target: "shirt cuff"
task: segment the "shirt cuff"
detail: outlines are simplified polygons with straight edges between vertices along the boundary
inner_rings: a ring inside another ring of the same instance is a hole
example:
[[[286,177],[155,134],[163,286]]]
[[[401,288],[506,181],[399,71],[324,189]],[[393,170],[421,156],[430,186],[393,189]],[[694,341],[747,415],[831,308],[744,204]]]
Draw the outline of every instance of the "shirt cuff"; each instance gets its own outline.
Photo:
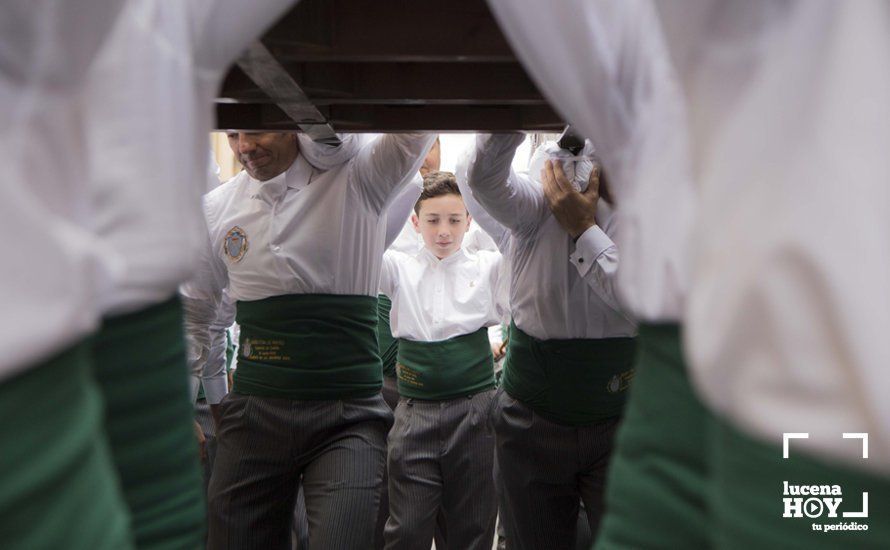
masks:
[[[570,261],[577,269],[580,274],[583,278],[595,263],[597,258],[604,252],[615,245],[609,236],[605,234],[598,225],[593,225],[584,232],[577,240],[575,250],[570,256]]]
[[[207,403],[213,405],[218,404],[228,392],[226,376],[209,379],[203,379],[202,382]]]

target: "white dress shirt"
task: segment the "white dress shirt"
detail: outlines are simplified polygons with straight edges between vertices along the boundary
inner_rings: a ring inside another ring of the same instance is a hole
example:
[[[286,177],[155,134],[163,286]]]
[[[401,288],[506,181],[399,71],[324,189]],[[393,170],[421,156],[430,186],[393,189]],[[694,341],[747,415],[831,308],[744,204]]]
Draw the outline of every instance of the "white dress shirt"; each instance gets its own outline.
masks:
[[[551,214],[540,183],[526,174],[514,172],[511,167],[514,153],[523,138],[522,134],[478,135],[475,151],[466,170],[458,169],[459,183],[466,178],[461,188],[467,204],[472,200],[477,201],[504,230],[493,228],[489,232],[497,242],[509,243],[509,258],[512,268],[510,288],[510,308],[516,326],[537,339],[588,339],[636,336],[636,326],[619,307],[610,285],[589,285],[569,260],[576,248],[570,237]],[[616,219],[606,207],[598,215],[598,227],[592,231],[598,236],[593,242],[604,247],[592,254],[591,261],[603,258],[617,258],[617,252],[609,234],[616,232]],[[605,277],[615,277],[613,268]]]
[[[212,128],[215,96],[228,67],[242,50],[289,7],[295,0],[259,0],[248,7],[236,0],[192,0],[184,2],[161,0],[133,0],[126,2],[120,17],[91,71],[84,99],[89,119],[87,144],[95,229],[105,245],[124,259],[123,268],[111,291],[102,293],[102,311],[112,315],[136,310],[170,298],[193,271],[205,238],[200,204],[206,188],[206,168],[208,164],[208,134]]]
[[[300,154],[287,171],[265,182],[256,181],[243,171],[207,195],[204,204],[209,240],[201,259],[198,275],[183,287],[186,309],[187,332],[200,349],[193,356],[220,358],[220,353],[210,349],[211,342],[225,342],[219,338],[212,338],[207,329],[213,322],[216,331],[230,323],[216,319],[216,310],[224,287],[232,301],[252,301],[280,295],[301,294],[331,294],[377,296],[385,237],[387,208],[414,176],[435,139],[435,134],[387,134],[366,145],[348,162],[324,172],[315,169]],[[227,237],[237,230],[246,236],[243,253],[234,258],[226,247]],[[203,372],[217,372],[220,365],[200,359],[192,364],[194,377]]]
[[[0,148],[4,153],[4,181],[0,188],[0,232],[2,239],[3,268],[0,277],[0,350],[0,381],[53,356],[93,331],[98,323],[97,294],[106,290],[116,264],[89,231],[90,211],[85,175],[83,112],[78,101],[86,72],[120,12],[119,2],[110,0],[63,2],[51,0],[3,0],[0,28]]]
[[[462,248],[440,261],[429,249],[424,248],[414,253],[405,253],[389,249],[384,255],[380,284],[381,293],[390,297],[392,301],[390,316],[391,331],[394,337],[426,342],[440,341],[475,332],[481,328],[499,324],[496,301],[501,253],[483,250],[472,253]]]
[[[890,96],[890,21],[886,1],[839,2],[827,1],[674,2],[589,2],[558,0],[530,16],[533,0],[489,0],[508,37],[544,94],[597,145],[613,180],[621,209],[626,208],[621,189],[636,184],[632,200],[670,198],[680,182],[675,178],[663,183],[666,174],[681,174],[667,155],[685,141],[675,102],[666,103],[674,88],[687,100],[690,165],[700,195],[684,320],[687,352],[695,382],[709,405],[742,429],[780,445],[783,432],[808,432],[811,437],[795,441],[795,446],[860,467],[890,472],[890,342],[885,333],[890,323]],[[678,215],[675,200],[661,204],[649,224],[641,217],[637,226],[640,243],[670,242],[669,250],[685,242],[677,225],[663,225]],[[870,459],[862,460],[859,442],[841,438],[843,432],[869,432]],[[622,260],[641,251],[654,258],[663,253],[651,246],[622,250]],[[668,271],[652,271],[652,277],[668,282]],[[523,39],[533,34],[550,37],[546,42]],[[634,181],[625,174],[650,174]]]

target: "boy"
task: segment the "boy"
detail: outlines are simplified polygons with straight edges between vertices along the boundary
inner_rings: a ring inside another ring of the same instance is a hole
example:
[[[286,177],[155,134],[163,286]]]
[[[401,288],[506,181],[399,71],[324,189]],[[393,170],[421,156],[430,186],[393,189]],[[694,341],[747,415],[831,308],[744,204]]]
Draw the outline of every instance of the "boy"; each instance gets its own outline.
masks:
[[[501,255],[490,251],[467,252],[461,245],[471,222],[453,174],[446,172],[431,172],[424,180],[424,188],[411,220],[416,231],[423,237],[424,249],[412,254],[392,250],[385,252],[381,278],[381,292],[393,300],[390,318],[393,335],[399,338],[397,369],[400,400],[388,442],[390,517],[385,530],[386,549],[429,547],[433,537],[438,512],[443,510],[449,547],[491,549],[496,515],[495,491],[492,473],[494,440],[486,419],[495,386],[492,357],[486,327],[499,323],[495,299]]]

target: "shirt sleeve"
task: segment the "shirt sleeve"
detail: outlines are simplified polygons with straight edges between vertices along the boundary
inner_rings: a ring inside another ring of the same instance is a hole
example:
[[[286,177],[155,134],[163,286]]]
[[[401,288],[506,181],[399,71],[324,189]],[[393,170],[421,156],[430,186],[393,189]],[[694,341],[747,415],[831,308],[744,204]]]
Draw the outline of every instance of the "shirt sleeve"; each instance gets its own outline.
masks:
[[[16,84],[51,88],[58,92],[82,83],[87,74],[88,69],[115,23],[124,3],[119,0],[90,0],[78,2],[68,2],[53,0],[4,0],[0,25],[0,78]]]
[[[649,0],[551,0],[543,10],[537,0],[486,0],[508,41],[542,94],[577,131],[592,140],[609,178],[616,203],[636,225],[621,237],[623,261],[622,277],[627,283],[621,290],[636,312],[649,318],[677,318],[682,312],[682,297],[690,279],[687,261],[697,199],[690,154],[689,125],[685,100],[673,59],[667,45],[657,7]],[[664,265],[666,269],[656,274],[637,271],[652,265]],[[654,247],[647,239],[658,236]],[[659,246],[657,242],[670,242],[671,246]],[[545,35],[549,40],[535,39]]]
[[[404,188],[394,200],[387,210],[385,248],[389,248],[396,239],[404,226],[422,191],[423,185],[422,179],[418,173],[411,181],[411,183]]]
[[[372,211],[379,213],[385,211],[404,187],[413,178],[420,168],[425,157],[435,141],[437,135],[432,133],[412,133],[410,134],[384,134],[363,147],[352,161],[349,170],[350,183],[355,192]]]
[[[290,8],[298,3],[298,0],[254,0],[248,5],[240,0],[190,0],[183,3],[190,10],[195,58],[198,66],[208,70],[220,72],[226,70],[247,47],[252,41],[257,39],[280,17]]]
[[[499,134],[489,135],[479,134],[477,138],[475,150],[470,159],[466,174],[466,184],[475,199],[493,219],[514,233],[526,231],[536,228],[541,222],[548,211],[542,189],[525,174],[517,173],[512,170],[511,165],[516,150],[525,138],[522,134]],[[494,233],[483,227],[494,239]]]
[[[619,297],[618,285],[619,249],[613,240],[618,229],[617,219],[615,215],[604,216],[601,225],[590,226],[577,240],[575,244],[575,249],[570,255],[569,259],[585,282],[608,306],[631,322],[635,322],[622,301]]]
[[[617,311],[621,311],[616,292],[616,278],[619,262],[618,249],[612,240],[597,224],[587,229],[578,239],[574,250],[569,259],[585,282],[611,307]]]
[[[398,286],[398,275],[397,256],[399,253],[395,251],[386,251],[383,256],[380,281],[379,286],[379,293],[387,296],[393,299]]]
[[[226,368],[227,330],[234,322],[236,311],[236,305],[223,292],[223,297],[218,308],[216,318],[209,328],[209,342],[208,359],[202,367],[200,378],[208,404],[218,404],[229,391]]]
[[[510,237],[510,232],[508,228],[493,218],[479,203],[467,182],[467,174],[469,162],[469,155],[464,155],[458,162],[456,168],[456,177],[463,201],[471,217],[473,223],[477,223],[482,230],[492,239],[499,250],[504,253],[507,242]]]
[[[201,383],[205,376],[210,380],[214,380],[220,369],[225,373],[225,352],[219,353],[220,337],[223,351],[225,347],[225,330],[229,327],[221,325],[220,309],[223,298],[223,290],[228,284],[227,270],[221,258],[214,254],[210,235],[208,231],[205,245],[202,249],[195,275],[192,280],[180,286],[180,293],[183,303],[188,362],[189,362],[191,398],[195,400]],[[213,226],[208,207],[209,198],[205,197],[205,213],[209,227]],[[218,391],[213,395],[218,396],[219,383],[211,382],[214,388],[205,387],[205,391]],[[208,395],[208,403],[213,398]]]

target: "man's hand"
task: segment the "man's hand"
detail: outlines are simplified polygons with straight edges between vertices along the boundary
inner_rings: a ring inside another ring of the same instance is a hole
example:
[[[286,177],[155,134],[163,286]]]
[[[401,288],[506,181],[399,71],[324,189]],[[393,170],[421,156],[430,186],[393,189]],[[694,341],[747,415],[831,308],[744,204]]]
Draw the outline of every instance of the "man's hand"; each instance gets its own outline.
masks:
[[[543,189],[550,209],[556,219],[572,238],[576,239],[588,229],[596,224],[596,210],[599,197],[599,167],[595,165],[591,173],[587,189],[583,192],[578,192],[566,177],[560,162],[553,162],[548,160],[542,173]]]
[[[207,460],[206,438],[201,427],[197,421],[194,421],[194,428],[195,436],[199,445],[199,450],[200,458],[202,462]]]
[[[505,347],[503,344],[495,343],[491,343],[491,347],[493,358],[495,362],[500,361],[504,357],[505,353]]]

